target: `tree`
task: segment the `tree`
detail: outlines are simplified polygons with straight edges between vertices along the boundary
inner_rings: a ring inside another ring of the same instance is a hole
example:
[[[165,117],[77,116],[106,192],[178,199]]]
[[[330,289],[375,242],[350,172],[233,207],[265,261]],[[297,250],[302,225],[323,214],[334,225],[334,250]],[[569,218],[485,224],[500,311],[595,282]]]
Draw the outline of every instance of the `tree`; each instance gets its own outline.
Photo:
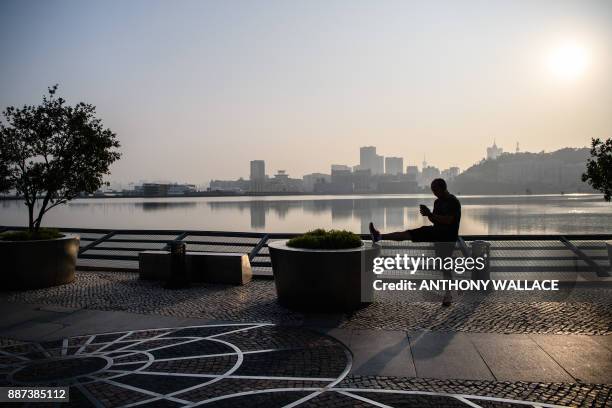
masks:
[[[44,215],[51,209],[76,197],[82,192],[92,193],[105,184],[103,177],[108,174],[110,165],[121,157],[117,150],[120,145],[112,131],[104,128],[100,119],[95,116],[95,106],[81,102],[73,106],[67,105],[64,99],[56,96],[58,84],[48,88],[48,95],[43,96],[41,105],[25,105],[21,108],[8,107],[2,112],[6,122],[0,120],[0,191],[16,190],[18,195],[22,196],[28,209],[28,224],[30,232],[38,233]],[[35,212],[36,203],[40,202],[37,214]]]
[[[582,176],[582,181],[587,182],[595,189],[603,193],[605,200],[609,202],[612,197],[612,138],[603,141],[598,138],[592,139],[591,152],[591,157],[587,161],[587,171]]]

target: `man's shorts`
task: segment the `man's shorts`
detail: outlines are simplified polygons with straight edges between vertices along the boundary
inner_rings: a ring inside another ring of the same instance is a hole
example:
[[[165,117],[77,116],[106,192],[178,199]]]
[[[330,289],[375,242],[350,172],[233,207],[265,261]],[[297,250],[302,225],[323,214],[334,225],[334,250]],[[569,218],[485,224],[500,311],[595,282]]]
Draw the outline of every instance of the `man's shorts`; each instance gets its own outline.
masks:
[[[415,229],[409,230],[412,242],[430,242],[435,243],[434,247],[435,247],[436,256],[446,257],[452,255],[455,248],[456,239],[453,240],[436,230],[436,228],[432,226],[425,226]]]
[[[416,242],[443,242],[443,238],[433,226],[422,226],[422,227],[410,230],[411,241]]]

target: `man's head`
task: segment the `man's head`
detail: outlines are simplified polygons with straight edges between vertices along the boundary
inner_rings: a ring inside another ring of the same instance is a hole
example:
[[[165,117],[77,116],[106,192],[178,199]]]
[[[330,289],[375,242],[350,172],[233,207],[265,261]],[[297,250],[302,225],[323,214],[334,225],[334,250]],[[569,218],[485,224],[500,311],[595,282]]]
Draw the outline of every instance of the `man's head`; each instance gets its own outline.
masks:
[[[431,183],[431,189],[434,195],[438,198],[445,196],[448,192],[447,189],[447,185],[445,181],[441,178],[435,178]]]

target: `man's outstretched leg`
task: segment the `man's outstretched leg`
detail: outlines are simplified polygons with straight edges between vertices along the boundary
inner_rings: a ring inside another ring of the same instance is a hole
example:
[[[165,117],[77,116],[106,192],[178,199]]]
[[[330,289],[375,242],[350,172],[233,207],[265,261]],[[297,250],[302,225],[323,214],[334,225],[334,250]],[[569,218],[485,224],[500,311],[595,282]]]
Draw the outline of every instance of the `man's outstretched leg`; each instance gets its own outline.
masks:
[[[410,231],[401,231],[384,234],[381,234],[380,231],[375,228],[371,221],[369,224],[369,229],[372,241],[375,243],[381,240],[388,240],[399,241],[410,240],[412,239]]]

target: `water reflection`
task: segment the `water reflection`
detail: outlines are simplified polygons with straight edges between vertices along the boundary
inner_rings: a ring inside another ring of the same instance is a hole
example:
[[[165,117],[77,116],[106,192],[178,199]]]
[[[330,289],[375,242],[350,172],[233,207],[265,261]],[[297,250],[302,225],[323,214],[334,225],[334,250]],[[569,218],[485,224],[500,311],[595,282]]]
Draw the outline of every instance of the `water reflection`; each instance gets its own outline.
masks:
[[[600,196],[495,196],[461,197],[463,207],[462,230],[463,234],[536,233],[564,233],[609,232],[612,228],[610,207],[601,201]],[[368,230],[368,223],[372,221],[387,230],[401,230],[415,227],[428,223],[418,212],[418,204],[433,205],[433,198],[419,197],[384,197],[382,198],[287,200],[219,201],[207,203],[213,211],[250,208],[251,216],[251,228],[263,230],[266,226],[266,215],[270,214],[277,219],[283,219],[287,217],[299,217],[301,213],[316,215],[331,215],[331,226],[357,223],[359,231],[365,234]]]
[[[184,208],[189,208],[196,207],[197,203],[193,202],[145,202],[141,203],[136,203],[145,211],[164,211],[176,209],[181,208],[186,209]]]
[[[253,202],[250,208],[251,224],[251,228],[256,229],[264,229],[265,227],[266,212],[266,208],[263,202]]]
[[[45,220],[47,226],[59,226],[101,228],[120,228],[197,229],[242,231],[299,232],[319,227],[346,229],[366,234],[370,220],[387,231],[412,228],[429,223],[418,212],[418,204],[433,205],[433,196],[329,196],[198,198],[124,199],[91,199],[75,200],[50,212]],[[460,197],[462,204],[461,234],[609,233],[612,229],[612,205],[605,203],[599,195],[575,196],[478,196]],[[24,225],[27,220],[26,207],[19,201],[1,201],[0,225]]]

